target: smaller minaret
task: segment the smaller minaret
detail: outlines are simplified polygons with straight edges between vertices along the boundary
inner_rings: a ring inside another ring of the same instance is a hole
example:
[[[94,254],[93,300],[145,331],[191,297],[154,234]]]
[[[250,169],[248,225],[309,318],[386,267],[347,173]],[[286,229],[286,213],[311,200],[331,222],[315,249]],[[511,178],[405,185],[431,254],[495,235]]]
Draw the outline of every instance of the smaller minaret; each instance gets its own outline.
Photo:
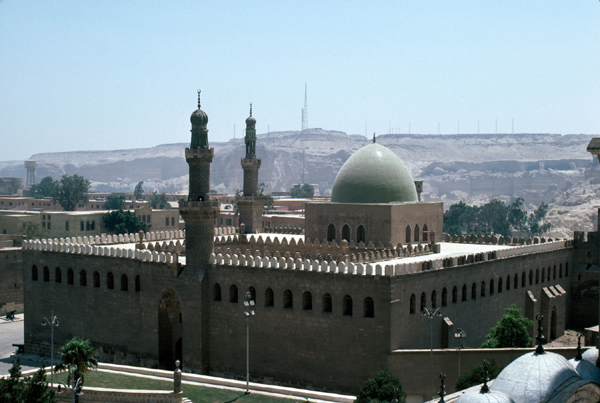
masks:
[[[250,104],[250,115],[246,120],[245,142],[246,148],[246,156],[240,160],[244,172],[243,183],[243,195],[236,197],[236,201],[240,215],[239,222],[245,224],[245,233],[252,233],[262,230],[262,214],[266,200],[259,190],[258,173],[261,163],[261,159],[256,158],[256,120],[252,115],[252,104]]]

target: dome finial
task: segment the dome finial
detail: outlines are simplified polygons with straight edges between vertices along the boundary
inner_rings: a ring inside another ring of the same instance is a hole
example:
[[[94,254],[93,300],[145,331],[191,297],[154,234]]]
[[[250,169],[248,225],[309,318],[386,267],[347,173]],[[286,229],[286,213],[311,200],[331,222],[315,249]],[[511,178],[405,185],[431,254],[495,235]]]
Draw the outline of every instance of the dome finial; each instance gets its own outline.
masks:
[[[535,338],[536,340],[537,345],[536,350],[535,349],[536,354],[544,354],[545,352],[543,346],[543,344],[545,340],[545,338],[542,332],[543,328],[542,327],[542,322],[544,318],[544,316],[540,314],[536,315],[536,319],[538,322],[538,333]]]
[[[484,359],[483,364],[483,372],[481,380],[483,384],[480,390],[480,393],[489,393],[490,391],[489,386],[488,388],[487,381],[491,380],[489,379],[488,361]]]
[[[578,341],[577,350],[577,354],[575,358],[575,361],[580,361],[584,358],[582,358],[581,347],[581,340],[582,334],[580,333],[578,333]]]
[[[252,103],[250,103],[250,116],[252,116]]]
[[[198,98],[198,108],[202,107],[201,106],[201,103],[200,98],[201,90],[199,89],[197,90]]]
[[[375,145],[376,141],[376,134],[374,131],[373,136],[373,142]]]

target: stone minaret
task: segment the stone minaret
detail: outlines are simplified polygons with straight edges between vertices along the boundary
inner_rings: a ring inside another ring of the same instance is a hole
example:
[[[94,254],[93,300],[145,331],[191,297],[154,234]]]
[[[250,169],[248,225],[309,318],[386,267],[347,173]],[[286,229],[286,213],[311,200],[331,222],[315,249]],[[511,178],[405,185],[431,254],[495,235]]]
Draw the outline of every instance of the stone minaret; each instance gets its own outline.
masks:
[[[185,222],[186,236],[186,266],[197,269],[204,267],[208,264],[210,255],[213,251],[214,241],[214,223],[219,213],[219,201],[210,199],[210,166],[214,153],[214,149],[208,146],[208,131],[207,127],[208,117],[206,113],[200,109],[200,91],[198,91],[198,109],[191,114],[192,133],[190,147],[185,149],[185,155],[189,168],[189,193],[188,200],[180,200],[179,205],[180,214]]]
[[[261,164],[261,160],[256,157],[256,120],[252,115],[252,104],[250,104],[250,115],[246,120],[246,132],[245,137],[246,153],[245,158],[241,158],[241,164],[244,172],[243,189],[243,195],[236,197],[236,201],[240,216],[240,223],[245,225],[244,233],[252,233],[262,230],[262,214],[266,199],[259,190],[258,173]]]

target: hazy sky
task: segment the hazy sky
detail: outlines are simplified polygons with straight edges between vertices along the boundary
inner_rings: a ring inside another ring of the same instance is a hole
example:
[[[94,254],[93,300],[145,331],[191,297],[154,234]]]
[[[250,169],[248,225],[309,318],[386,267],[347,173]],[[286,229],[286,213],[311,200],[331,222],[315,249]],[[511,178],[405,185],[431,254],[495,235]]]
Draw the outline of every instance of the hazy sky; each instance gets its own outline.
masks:
[[[202,89],[202,108],[209,116],[209,141],[226,141],[242,134],[251,101],[259,132],[301,129],[304,83],[308,82],[308,126],[360,134],[396,132],[411,133],[437,133],[439,121],[441,134],[459,133],[477,133],[478,120],[481,133],[497,132],[510,132],[513,117],[516,132],[600,133],[600,2],[596,0],[524,0],[299,1],[132,1],[0,0],[0,161],[24,159],[35,153],[80,150],[131,148],[190,141],[189,115],[196,109],[196,89]]]

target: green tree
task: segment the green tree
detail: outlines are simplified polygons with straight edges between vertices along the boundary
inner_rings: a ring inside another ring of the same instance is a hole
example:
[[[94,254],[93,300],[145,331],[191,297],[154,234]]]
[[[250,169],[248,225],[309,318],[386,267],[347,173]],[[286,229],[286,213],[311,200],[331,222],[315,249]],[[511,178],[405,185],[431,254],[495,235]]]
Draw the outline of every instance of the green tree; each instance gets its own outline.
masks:
[[[292,189],[290,190],[290,194],[292,198],[307,198],[312,199],[314,195],[314,187],[311,185],[306,183],[302,185],[300,184],[294,185]]]
[[[54,186],[54,182],[55,182],[51,176],[46,176],[37,184],[32,185],[29,189],[27,193],[28,196],[33,197],[39,199],[47,197],[51,197],[53,192]]]
[[[483,363],[478,365],[477,365],[470,370],[461,374],[458,378],[455,385],[455,390],[458,391],[483,383],[482,379],[484,374],[484,367]],[[494,359],[490,359],[492,360],[488,360],[488,377],[491,379],[495,379],[499,374],[503,368],[498,366]]]
[[[140,181],[135,187],[134,192],[134,196],[136,200],[142,200],[143,198],[144,189],[143,188],[143,181]]]
[[[147,229],[146,223],[142,222],[134,212],[119,210],[114,210],[103,215],[103,224],[108,230],[116,234],[135,233],[139,232],[141,230],[145,232]]]
[[[153,209],[169,209],[170,205],[167,198],[165,193],[159,194],[155,191],[150,201],[150,205],[151,205]]]
[[[68,371],[67,384],[71,384],[72,382],[71,375],[73,374],[75,378],[75,383],[80,377],[82,386],[84,383],[84,373],[98,368],[98,361],[93,357],[94,353],[94,349],[89,340],[85,340],[78,337],[73,337],[62,347],[60,352],[62,362],[54,369],[59,372],[63,372]]]
[[[112,193],[107,196],[106,201],[103,206],[104,209],[109,210],[117,210],[122,209],[123,202],[125,201],[126,197],[127,196],[123,193]]]
[[[31,239],[39,239],[48,238],[48,231],[40,226],[40,224],[35,222],[28,221],[23,223],[23,226],[19,228],[19,232],[26,240]]]
[[[530,337],[528,329],[533,325],[533,321],[527,318],[522,316],[520,309],[518,309],[514,303],[510,307],[505,309],[506,313],[492,329],[481,346],[481,348],[494,348],[527,347],[531,346],[532,338]]]
[[[380,372],[375,376],[367,380],[362,386],[355,402],[356,403],[387,403],[391,401],[394,395],[394,388],[397,388],[397,396],[398,402],[405,403],[406,393],[402,391],[402,386],[398,378],[386,370]]]
[[[52,197],[53,201],[60,204],[65,211],[74,211],[77,204],[81,202],[86,203],[88,202],[88,194],[90,186],[90,181],[82,177],[75,174],[74,176],[63,175],[60,181],[55,181]]]

